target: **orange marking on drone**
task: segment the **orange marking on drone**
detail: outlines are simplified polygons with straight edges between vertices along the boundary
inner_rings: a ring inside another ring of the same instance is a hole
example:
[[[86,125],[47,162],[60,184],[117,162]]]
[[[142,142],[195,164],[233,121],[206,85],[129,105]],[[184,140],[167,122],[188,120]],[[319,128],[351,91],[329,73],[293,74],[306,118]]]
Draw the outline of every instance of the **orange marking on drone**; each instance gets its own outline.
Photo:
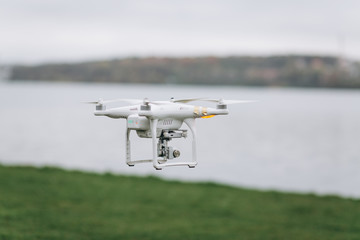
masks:
[[[209,116],[205,116],[201,117],[201,118],[205,119],[214,117],[216,115],[207,115]]]

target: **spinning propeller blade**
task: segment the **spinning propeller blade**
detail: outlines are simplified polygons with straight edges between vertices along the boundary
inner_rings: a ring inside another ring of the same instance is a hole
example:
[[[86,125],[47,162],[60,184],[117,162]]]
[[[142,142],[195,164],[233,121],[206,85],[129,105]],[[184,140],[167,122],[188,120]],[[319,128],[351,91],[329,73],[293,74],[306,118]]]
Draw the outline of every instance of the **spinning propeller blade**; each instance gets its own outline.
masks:
[[[82,103],[89,104],[95,104],[99,105],[103,104],[103,99],[99,98],[99,100],[95,101],[84,102]]]
[[[114,99],[112,100],[107,100],[102,102],[104,103],[108,103],[119,102],[123,102],[128,103],[133,105],[142,103],[143,101],[144,100],[136,99]]]
[[[86,102],[84,103],[91,104],[97,104],[99,105],[108,103],[119,102],[125,102],[133,105],[142,103],[143,101],[144,100],[136,99],[121,99],[105,100],[105,101],[100,98],[98,101],[94,101]]]
[[[219,104],[223,104],[227,105],[232,104],[247,103],[258,102],[254,100],[232,100],[216,99],[204,99],[201,101],[204,101],[215,102]]]
[[[146,98],[142,100],[140,99],[120,99],[104,100],[100,98],[98,101],[94,101],[86,102],[84,103],[91,104],[95,104],[100,105],[108,103],[121,102],[125,102],[131,104],[131,105],[142,104],[149,105],[147,104],[162,105],[169,104],[170,102],[166,101],[151,101]],[[192,101],[202,101],[215,102],[218,104],[222,104],[226,105],[230,104],[247,103],[255,102],[257,101],[249,100],[229,100],[219,99],[199,98],[186,98],[184,99],[172,99],[171,102],[178,103],[188,103]]]
[[[143,104],[147,105],[148,104],[160,105],[169,104],[169,102],[165,101],[150,101],[146,98],[142,100],[140,99],[120,99],[104,100],[100,98],[98,101],[94,101],[86,102],[83,103],[90,104],[95,104],[100,105],[110,103],[119,102],[123,102],[128,103],[131,105]]]
[[[193,101],[197,101],[204,100],[204,98],[188,98],[184,99],[174,99],[171,101],[176,103],[177,102],[183,103],[187,103]]]

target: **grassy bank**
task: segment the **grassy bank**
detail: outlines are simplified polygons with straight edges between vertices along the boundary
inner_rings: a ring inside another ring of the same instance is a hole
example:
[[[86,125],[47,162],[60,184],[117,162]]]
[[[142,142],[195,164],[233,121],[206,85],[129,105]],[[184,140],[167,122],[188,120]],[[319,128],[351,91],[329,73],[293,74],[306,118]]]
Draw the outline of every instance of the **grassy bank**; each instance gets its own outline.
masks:
[[[319,197],[312,195],[289,194],[274,192],[264,192],[240,189],[212,184],[194,184],[164,181],[151,177],[144,178],[117,176],[108,174],[102,175],[67,171],[49,168],[7,167],[0,166],[0,240],[21,239],[142,239],[279,239],[360,239],[360,201],[333,197]]]

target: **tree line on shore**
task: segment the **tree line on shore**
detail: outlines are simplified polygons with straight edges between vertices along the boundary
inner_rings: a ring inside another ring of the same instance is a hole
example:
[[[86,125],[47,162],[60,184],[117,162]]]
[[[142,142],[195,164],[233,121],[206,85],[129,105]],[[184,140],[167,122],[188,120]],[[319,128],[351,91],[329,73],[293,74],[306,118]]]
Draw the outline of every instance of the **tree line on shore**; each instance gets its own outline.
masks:
[[[45,64],[33,66],[13,66],[10,77],[11,80],[67,81],[114,83],[146,83],[169,84],[191,84],[224,85],[265,86],[331,87],[348,88],[360,88],[360,63],[329,56],[308,56],[290,55],[288,56],[272,56],[266,57],[244,56],[218,57],[186,57],[178,58],[162,57],[130,58],[74,63]]]

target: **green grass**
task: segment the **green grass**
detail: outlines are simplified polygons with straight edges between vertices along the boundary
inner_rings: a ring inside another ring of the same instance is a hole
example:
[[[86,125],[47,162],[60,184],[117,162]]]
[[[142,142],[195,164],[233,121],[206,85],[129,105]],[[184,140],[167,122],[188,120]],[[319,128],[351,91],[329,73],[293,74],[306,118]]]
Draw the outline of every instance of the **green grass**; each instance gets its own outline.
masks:
[[[12,167],[0,166],[0,240],[23,239],[72,239],[76,240],[85,239],[196,239],[343,239],[360,239],[360,201],[331,196],[321,197],[310,195],[293,194],[274,192],[265,192],[241,189],[209,183],[185,183],[165,181],[152,177],[135,177],[117,176],[109,174],[102,175],[78,172],[72,172],[50,168]]]

